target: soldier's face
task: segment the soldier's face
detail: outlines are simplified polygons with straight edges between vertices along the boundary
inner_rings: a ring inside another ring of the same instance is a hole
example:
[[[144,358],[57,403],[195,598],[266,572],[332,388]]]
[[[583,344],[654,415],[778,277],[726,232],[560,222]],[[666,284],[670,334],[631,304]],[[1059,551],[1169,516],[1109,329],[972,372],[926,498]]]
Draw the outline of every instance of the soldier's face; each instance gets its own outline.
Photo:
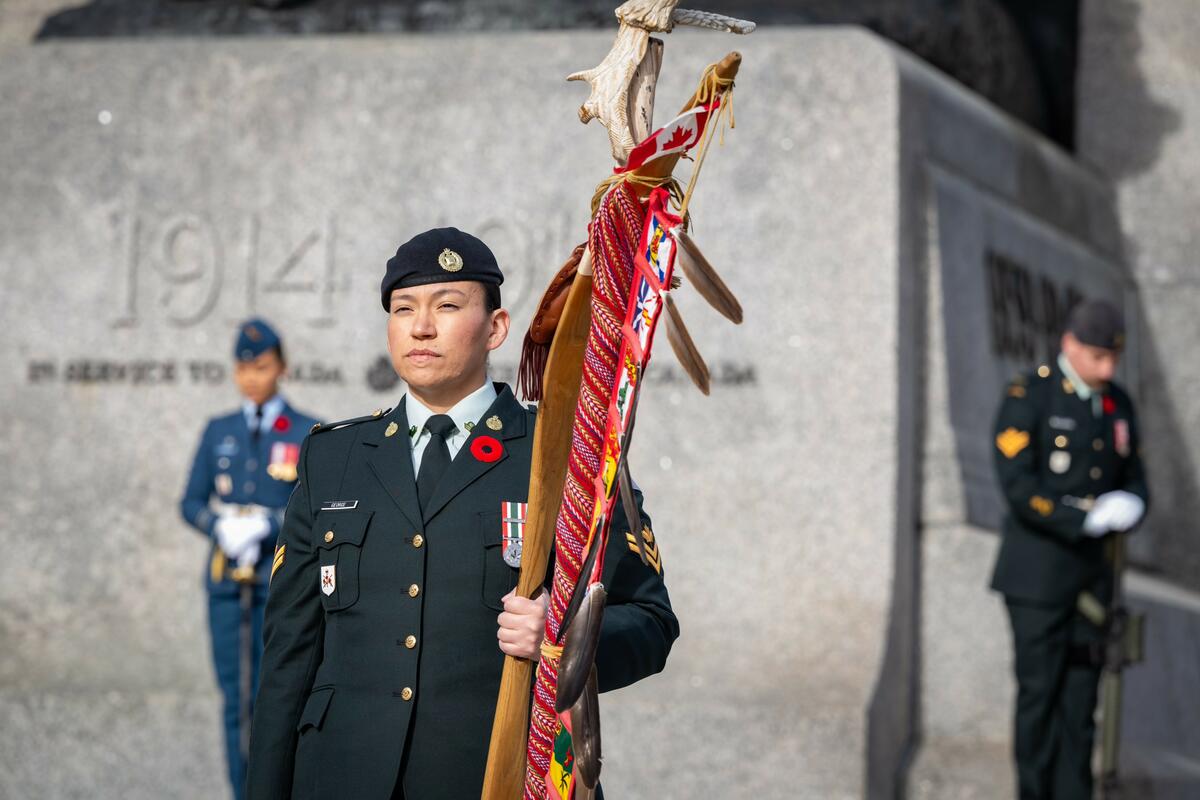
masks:
[[[287,369],[276,352],[272,350],[262,354],[250,361],[238,361],[235,366],[234,377],[237,386],[242,395],[259,406],[268,400],[276,393],[279,381]]]
[[[396,372],[424,402],[448,408],[481,385],[486,378],[487,355],[505,341],[509,327],[509,315],[504,308],[489,312],[486,308],[484,287],[476,281],[432,284],[394,290],[391,297],[387,334],[389,352]]]
[[[1113,379],[1120,359],[1120,351],[1093,346],[1082,343],[1070,332],[1064,334],[1062,341],[1062,349],[1078,376],[1093,389],[1100,389]]]

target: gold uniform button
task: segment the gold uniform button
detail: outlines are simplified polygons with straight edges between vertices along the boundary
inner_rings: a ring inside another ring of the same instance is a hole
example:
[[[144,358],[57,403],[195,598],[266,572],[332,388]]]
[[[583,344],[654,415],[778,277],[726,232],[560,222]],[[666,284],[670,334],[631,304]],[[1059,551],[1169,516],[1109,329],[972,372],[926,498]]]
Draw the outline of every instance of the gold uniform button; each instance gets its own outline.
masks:
[[[409,635],[405,638],[404,643],[406,648],[411,649],[415,648],[417,642],[417,638],[413,635]]]
[[[1038,367],[1037,373],[1040,377],[1045,378],[1049,376],[1051,371],[1049,367],[1045,365],[1042,365]]]
[[[1103,449],[1104,445],[1104,440],[1098,438],[1093,441],[1093,446],[1094,450],[1099,451]]]
[[[424,540],[423,536],[420,534],[415,534],[412,540],[412,544],[414,548],[419,548],[423,546]]]
[[[325,542],[331,542],[334,538],[334,532],[332,530],[325,532],[324,539]]]
[[[1060,448],[1065,448],[1068,443],[1068,439],[1064,435],[1060,435],[1055,438],[1055,445]]]
[[[413,598],[417,597],[420,591],[419,586],[415,583],[408,586],[408,595]]]
[[[1103,474],[1101,468],[1097,467],[1092,467],[1089,473],[1090,477],[1094,480],[1100,479]]]
[[[401,698],[406,701],[408,701],[412,699],[414,693],[412,689],[408,687],[404,687],[401,692]]]

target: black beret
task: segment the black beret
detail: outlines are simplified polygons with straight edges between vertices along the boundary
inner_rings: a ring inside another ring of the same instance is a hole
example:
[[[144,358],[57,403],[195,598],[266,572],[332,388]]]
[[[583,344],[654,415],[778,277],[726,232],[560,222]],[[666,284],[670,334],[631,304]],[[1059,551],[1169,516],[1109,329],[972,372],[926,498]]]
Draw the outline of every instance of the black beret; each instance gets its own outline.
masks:
[[[1102,300],[1091,300],[1077,304],[1070,312],[1067,323],[1067,328],[1082,344],[1113,350],[1120,350],[1124,347],[1125,333],[1125,326],[1122,313],[1114,305]]]
[[[381,286],[381,301],[385,310],[390,310],[390,296],[393,289],[443,282],[472,281],[500,286],[503,281],[503,275],[491,250],[479,239],[455,228],[450,227],[429,230],[417,235],[399,247],[394,256],[388,260]]]

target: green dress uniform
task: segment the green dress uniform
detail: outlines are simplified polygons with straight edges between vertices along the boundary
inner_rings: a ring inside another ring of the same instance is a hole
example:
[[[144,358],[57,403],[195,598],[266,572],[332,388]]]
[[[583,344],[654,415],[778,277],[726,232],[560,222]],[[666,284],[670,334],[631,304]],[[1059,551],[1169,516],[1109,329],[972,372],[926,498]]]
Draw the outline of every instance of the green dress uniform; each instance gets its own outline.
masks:
[[[519,405],[508,386],[496,384],[497,396],[450,463],[425,507],[419,502],[405,401],[392,412],[320,427],[306,440],[301,456],[300,481],[290,501],[275,556],[265,623],[265,650],[253,724],[248,789],[249,798],[456,799],[477,797],[481,788],[503,662],[496,635],[502,596],[515,587],[518,571],[504,559],[502,509],[527,500],[536,412]],[[603,578],[609,593],[596,663],[601,692],[622,687],[661,670],[678,629],[656,557],[647,567],[626,541],[627,522],[618,516],[613,522]]]
[[[1083,524],[1097,497],[1121,489],[1149,501],[1132,401],[1120,387],[1110,384],[1103,393],[1095,393],[1071,375],[1070,364],[1061,355],[1058,362],[1012,380],[995,421],[995,467],[1009,508],[991,587],[1005,596],[1013,633],[1017,691],[1014,743],[1021,800],[1092,798],[1091,757],[1095,727],[1093,718],[1100,667],[1095,655],[1104,633],[1075,610],[1079,595],[1086,590],[1105,603],[1111,597],[1113,576],[1108,554],[1108,539],[1087,535]]]

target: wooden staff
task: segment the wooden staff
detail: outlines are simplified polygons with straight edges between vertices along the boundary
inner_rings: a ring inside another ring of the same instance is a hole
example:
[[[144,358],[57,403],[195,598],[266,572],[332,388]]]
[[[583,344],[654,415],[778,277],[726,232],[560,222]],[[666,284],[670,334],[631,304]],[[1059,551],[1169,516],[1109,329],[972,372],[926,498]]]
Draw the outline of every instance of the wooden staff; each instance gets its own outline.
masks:
[[[516,593],[529,599],[542,589],[561,502],[590,321],[590,301],[592,285],[591,252],[585,248],[553,338],[542,377],[542,397],[534,438],[527,516],[523,538],[521,567]],[[530,660],[505,656],[482,792],[482,800],[517,800],[523,796],[526,771],[526,754],[532,681],[536,664]],[[639,141],[651,132],[654,90],[663,45],[643,29],[629,30],[623,19],[622,30],[606,62],[632,53],[640,60],[615,83],[601,85],[602,79],[581,73],[593,86],[593,97],[620,111],[609,116],[633,127],[623,139]],[[673,154],[648,163],[633,173],[635,191],[644,199],[655,185],[669,178],[681,154]],[[715,66],[716,75],[724,84],[732,81],[740,67],[741,55],[733,51]],[[684,105],[680,114],[697,105],[700,89]],[[622,165],[629,151],[619,152],[614,143],[614,156]],[[646,37],[645,43],[630,45],[630,38]]]

